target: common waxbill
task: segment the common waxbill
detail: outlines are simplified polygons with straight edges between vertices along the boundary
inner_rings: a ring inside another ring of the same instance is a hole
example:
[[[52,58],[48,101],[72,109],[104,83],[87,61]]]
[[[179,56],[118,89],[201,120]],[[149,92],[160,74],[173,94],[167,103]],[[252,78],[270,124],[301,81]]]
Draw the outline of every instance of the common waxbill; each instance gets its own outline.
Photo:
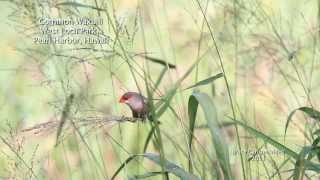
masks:
[[[124,103],[128,105],[130,108],[132,112],[132,116],[136,118],[140,118],[143,120],[145,120],[148,116],[149,111],[148,110],[148,102],[147,98],[140,94],[136,92],[126,92],[126,93],[122,95],[119,101],[120,103]]]

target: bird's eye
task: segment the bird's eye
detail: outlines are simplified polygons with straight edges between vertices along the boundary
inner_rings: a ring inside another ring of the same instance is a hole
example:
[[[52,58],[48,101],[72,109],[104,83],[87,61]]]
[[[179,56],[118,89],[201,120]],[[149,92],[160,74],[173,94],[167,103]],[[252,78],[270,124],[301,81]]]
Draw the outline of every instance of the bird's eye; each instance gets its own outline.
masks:
[[[128,100],[132,97],[130,96],[124,96],[123,98],[124,100]]]

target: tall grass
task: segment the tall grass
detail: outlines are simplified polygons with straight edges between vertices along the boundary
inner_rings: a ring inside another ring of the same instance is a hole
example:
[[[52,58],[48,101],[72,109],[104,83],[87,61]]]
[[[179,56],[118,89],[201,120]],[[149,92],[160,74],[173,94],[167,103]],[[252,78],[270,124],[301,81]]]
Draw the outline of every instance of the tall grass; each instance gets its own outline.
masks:
[[[273,1],[269,4],[261,0],[239,1],[147,1],[106,1],[100,0],[51,2],[27,0],[1,1],[2,6],[11,11],[6,22],[19,38],[14,48],[19,60],[9,65],[0,62],[2,76],[12,80],[0,79],[4,85],[0,92],[3,97],[2,119],[0,137],[0,177],[23,179],[216,179],[312,179],[319,178],[320,164],[319,144],[320,140],[319,126],[320,114],[318,106],[319,86],[317,80],[319,65],[318,60],[319,1],[303,3],[299,1]],[[97,28],[101,36],[110,38],[108,44],[83,44],[79,45],[53,44],[34,45],[32,38],[40,33],[38,21],[40,17],[57,18],[101,17],[104,24],[91,26]],[[125,91],[137,91],[147,97],[150,114],[146,122],[130,117],[129,108],[118,103],[118,99]]]

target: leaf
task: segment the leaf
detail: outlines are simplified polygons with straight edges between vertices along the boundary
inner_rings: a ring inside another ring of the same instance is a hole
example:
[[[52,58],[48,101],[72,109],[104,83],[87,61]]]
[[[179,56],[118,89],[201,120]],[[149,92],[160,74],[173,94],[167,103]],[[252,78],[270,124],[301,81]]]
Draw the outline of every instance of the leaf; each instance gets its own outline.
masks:
[[[285,134],[286,136],[287,129],[289,125],[290,121],[292,121],[292,118],[296,111],[302,111],[308,115],[308,116],[317,120],[320,121],[320,112],[312,108],[308,107],[300,107],[300,108],[293,110],[289,115],[286,122],[285,129]]]
[[[228,148],[225,142],[224,136],[219,127],[218,119],[215,105],[214,104],[211,100],[211,99],[207,94],[203,93],[194,93],[191,95],[195,100],[193,103],[192,101],[193,107],[196,107],[196,103],[199,103],[202,108],[205,115],[205,118],[207,121],[208,126],[211,134],[212,140],[217,158],[222,170],[225,179],[233,179],[230,165]]]
[[[183,169],[175,164],[165,159],[164,162],[164,164],[165,172],[162,173],[164,173],[169,172],[167,173],[171,173],[183,180],[200,180],[200,178],[194,175],[187,172]],[[133,155],[126,159],[124,163],[122,163],[115,173],[113,175],[111,179],[112,180],[116,178],[116,177],[120,172],[127,164],[133,160],[138,157],[143,157],[148,159],[158,165],[161,166],[162,163],[161,160],[160,156],[155,154],[150,153],[146,153],[144,154],[137,154]]]
[[[234,120],[234,122],[243,127],[249,133],[260,139],[264,140],[266,143],[270,144],[279,150],[283,152],[292,158],[296,159],[295,160],[299,159],[299,155],[295,152],[287,147],[276,141],[271,138],[263,133],[251,127],[240,121],[231,118],[229,118]],[[312,170],[316,172],[320,172],[320,164],[316,164],[308,160],[304,160],[304,164],[306,165],[306,169]]]
[[[162,65],[166,67],[169,67],[171,69],[175,69],[176,67],[177,66],[170,63],[167,62],[167,61],[157,58],[148,56],[148,55],[139,54],[139,56],[144,58],[152,62]]]
[[[100,8],[90,5],[83,4],[75,2],[60,2],[62,3],[57,3],[56,6],[67,6],[80,7],[85,8],[94,9],[98,11],[104,11],[107,9]]]
[[[320,142],[320,137],[318,137],[313,141],[312,146],[312,152],[310,156],[307,158],[309,159],[313,158],[314,155],[316,155],[318,159],[319,162],[320,160],[320,146],[318,145]]]
[[[241,126],[245,129],[250,133],[255,136],[255,137],[260,138],[266,142],[267,142],[288,155],[296,159],[298,156],[298,154],[285,146],[279,143],[263,133],[247,125],[242,122],[235,120],[234,121],[234,122]]]
[[[297,109],[304,112],[310,116],[310,117],[315,119],[319,121],[320,121],[320,112],[312,108],[308,107],[300,107],[302,108]]]
[[[111,180],[115,179],[116,177],[126,165],[134,159],[140,155],[133,155],[129,157],[120,165],[120,166],[116,171],[111,178]]]
[[[165,169],[166,171],[175,175],[183,180],[199,180],[200,178],[194,175],[187,172],[183,169],[175,164],[170,162],[166,160],[165,161]],[[143,156],[148,159],[159,165],[161,165],[160,158],[158,155],[149,153],[145,153]]]
[[[196,87],[206,85],[210,83],[219,78],[223,77],[223,73],[218,73],[220,74],[217,74],[213,76],[198,82],[195,84],[184,89],[185,90]]]
[[[305,157],[313,150],[309,147],[303,147],[303,148],[299,154],[298,159],[296,161],[294,170],[293,175],[292,174],[294,180],[298,180],[303,179],[304,174],[305,170],[305,166],[304,162],[306,161],[304,161]]]
[[[189,133],[188,146],[190,154],[188,155],[192,156],[192,140],[194,135],[193,134],[195,126],[196,115],[197,113],[198,104],[197,100],[194,96],[190,96],[189,98],[188,105],[189,124]],[[192,172],[192,166],[191,157],[189,157],[188,162],[189,168],[189,172]]]
[[[303,163],[303,159],[298,159],[295,164],[293,175],[292,174],[293,180],[299,180],[303,179],[304,170],[303,166],[304,167]]]

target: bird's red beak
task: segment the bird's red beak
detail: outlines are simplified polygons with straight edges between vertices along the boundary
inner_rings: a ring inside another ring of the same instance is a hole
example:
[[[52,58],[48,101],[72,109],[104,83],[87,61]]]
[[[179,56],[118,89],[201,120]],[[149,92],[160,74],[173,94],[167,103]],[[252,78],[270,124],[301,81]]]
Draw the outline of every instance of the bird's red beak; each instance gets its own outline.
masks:
[[[119,103],[125,103],[125,100],[122,96],[119,100]]]

